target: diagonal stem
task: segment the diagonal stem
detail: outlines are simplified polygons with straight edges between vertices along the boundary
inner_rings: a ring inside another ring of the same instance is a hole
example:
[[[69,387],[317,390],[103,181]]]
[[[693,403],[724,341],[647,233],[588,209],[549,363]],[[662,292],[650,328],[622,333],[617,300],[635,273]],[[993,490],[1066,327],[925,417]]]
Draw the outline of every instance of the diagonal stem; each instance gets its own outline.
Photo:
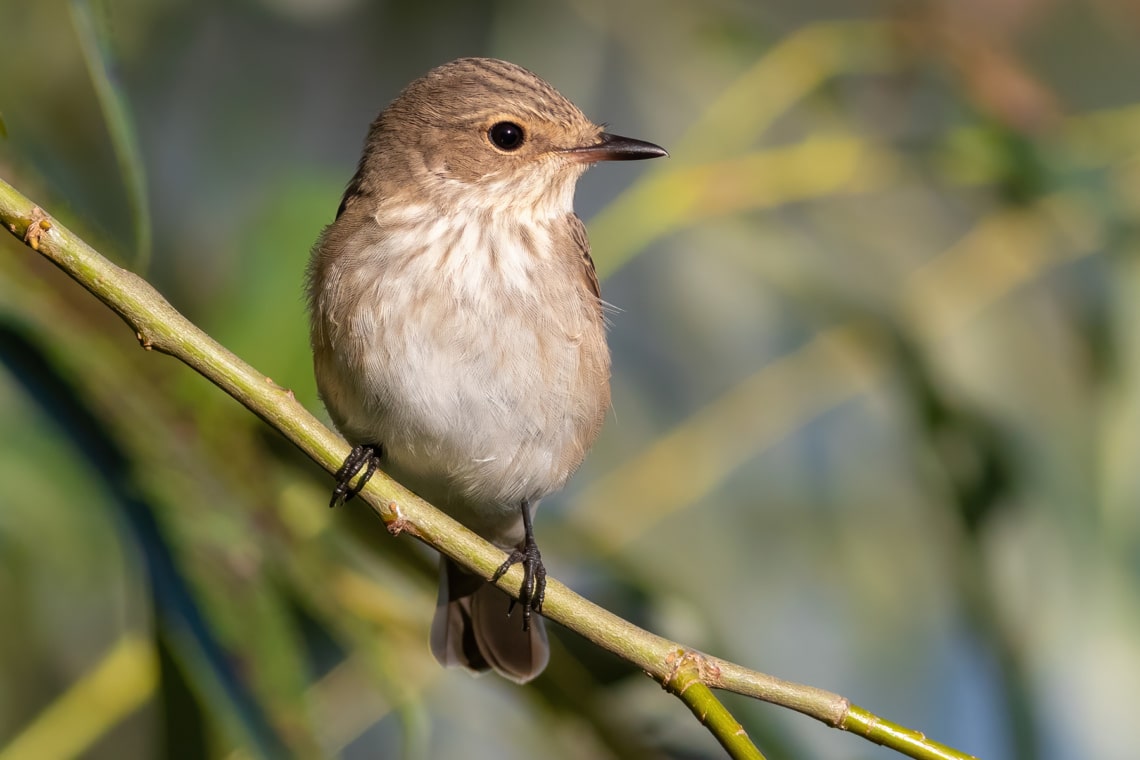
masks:
[[[292,393],[256,371],[211,338],[177,311],[148,282],[108,261],[69,230],[0,179],[0,225],[52,262],[106,304],[134,329],[142,348],[174,356],[214,383],[278,431],[329,472],[335,474],[350,453],[350,447],[296,401]],[[729,752],[746,752],[751,741],[733,739],[739,724],[708,689],[722,689],[778,704],[921,760],[966,760],[968,755],[928,740],[919,732],[896,725],[852,704],[841,695],[790,682],[691,650],[644,630],[572,592],[554,579],[549,579],[543,608],[544,615],[637,666],[683,700]],[[409,532],[469,570],[489,579],[503,561],[504,553],[428,504],[378,470],[361,494],[384,521],[391,533]],[[511,568],[498,582],[499,588],[516,597],[524,574],[521,568]],[[732,757],[762,757],[753,745],[752,754],[733,754]],[[679,676],[678,663],[685,663]]]
[[[706,684],[701,670],[707,665],[707,660],[697,653],[679,650],[673,656],[675,667],[661,685],[684,702],[700,723],[706,727],[734,760],[764,760],[764,756],[752,742],[743,727],[717,698]]]

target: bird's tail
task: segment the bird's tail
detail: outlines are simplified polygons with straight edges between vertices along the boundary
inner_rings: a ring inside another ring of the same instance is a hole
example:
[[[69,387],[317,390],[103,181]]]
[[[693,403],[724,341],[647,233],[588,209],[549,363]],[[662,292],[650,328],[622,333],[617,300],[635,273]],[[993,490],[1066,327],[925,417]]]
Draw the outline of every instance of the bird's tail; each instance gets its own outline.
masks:
[[[511,600],[508,595],[479,577],[468,573],[445,557],[441,561],[439,598],[431,630],[431,649],[437,660],[446,667],[460,666],[475,672],[484,672],[490,669],[517,683],[526,683],[541,674],[549,659],[549,645],[543,620],[539,615],[531,616],[530,631],[522,631],[521,613],[510,617],[507,613]]]

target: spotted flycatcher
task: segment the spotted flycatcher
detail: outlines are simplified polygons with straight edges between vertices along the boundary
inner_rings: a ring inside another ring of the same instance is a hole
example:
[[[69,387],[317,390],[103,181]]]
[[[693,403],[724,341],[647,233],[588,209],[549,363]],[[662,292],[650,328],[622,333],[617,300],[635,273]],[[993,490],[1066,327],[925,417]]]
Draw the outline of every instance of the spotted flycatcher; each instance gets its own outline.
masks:
[[[511,555],[492,580],[516,563],[523,563],[522,625],[507,618],[515,603],[496,587],[443,558],[438,605],[431,630],[431,648],[439,662],[480,671],[491,669],[521,684],[540,674],[549,659],[549,646],[540,616],[546,577],[532,529],[532,514],[540,499],[564,485],[594,442],[610,403],[610,364],[599,288],[584,227],[571,208],[576,181],[593,162],[661,157],[667,152],[654,144],[606,133],[545,81],[521,67],[499,60],[467,57],[438,67],[409,85],[373,122],[362,156],[335,218],[316,242],[308,273],[312,344],[319,392],[336,426],[355,447],[339,474],[333,504],[351,497],[362,484],[349,485],[363,468],[365,479],[377,464],[417,493]]]

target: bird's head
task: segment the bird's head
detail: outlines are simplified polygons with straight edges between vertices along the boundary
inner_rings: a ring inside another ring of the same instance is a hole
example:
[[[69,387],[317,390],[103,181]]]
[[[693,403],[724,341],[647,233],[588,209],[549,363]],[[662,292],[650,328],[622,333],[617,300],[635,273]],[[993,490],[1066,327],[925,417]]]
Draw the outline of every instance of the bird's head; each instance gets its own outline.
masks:
[[[408,192],[427,195],[436,206],[551,216],[571,211],[575,183],[588,166],[600,161],[644,159],[667,155],[665,150],[654,144],[607,133],[545,81],[522,67],[497,59],[463,58],[436,68],[409,85],[379,116],[370,132],[365,161],[374,160],[386,184],[384,196]]]

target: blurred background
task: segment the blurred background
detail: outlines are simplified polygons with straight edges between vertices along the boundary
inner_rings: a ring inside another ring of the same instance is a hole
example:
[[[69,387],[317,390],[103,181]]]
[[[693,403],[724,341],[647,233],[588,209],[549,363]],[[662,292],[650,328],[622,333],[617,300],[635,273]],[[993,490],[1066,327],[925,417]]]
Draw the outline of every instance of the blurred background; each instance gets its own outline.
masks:
[[[614,410],[594,451],[566,491],[546,501],[535,525],[549,571],[581,593],[650,630],[769,673],[838,692],[880,715],[983,758],[1134,758],[1140,638],[1140,11],[1131,0],[944,0],[924,2],[598,0],[405,3],[358,0],[0,1],[0,175],[120,264],[144,275],[192,320],[321,414],[310,367],[301,279],[312,242],[333,216],[371,118],[412,78],[458,55],[497,55],[529,67],[614,131],[666,145],[671,159],[591,170],[577,193],[613,316]],[[367,507],[325,508],[332,481],[256,418],[174,359],[141,351],[131,332],[94,298],[7,235],[1,238],[0,265],[0,760],[65,757],[718,758],[722,752],[682,705],[639,672],[556,626],[552,666],[530,687],[439,669],[426,647],[435,591],[435,557],[408,538],[392,539]],[[898,755],[778,707],[726,698],[768,758],[886,758]]]

